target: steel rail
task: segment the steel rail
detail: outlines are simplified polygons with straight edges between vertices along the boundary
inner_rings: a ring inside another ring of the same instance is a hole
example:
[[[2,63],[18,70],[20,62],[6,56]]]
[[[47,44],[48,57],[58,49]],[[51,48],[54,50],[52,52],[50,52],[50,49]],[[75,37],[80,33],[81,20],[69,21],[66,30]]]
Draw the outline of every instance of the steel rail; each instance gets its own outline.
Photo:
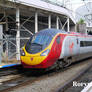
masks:
[[[70,87],[72,86],[73,81],[77,80],[78,79],[84,74],[92,67],[92,62],[91,64],[86,67],[86,68],[82,70],[75,76],[70,80],[66,82],[63,86],[59,87],[55,92],[65,92],[65,90],[66,90]]]

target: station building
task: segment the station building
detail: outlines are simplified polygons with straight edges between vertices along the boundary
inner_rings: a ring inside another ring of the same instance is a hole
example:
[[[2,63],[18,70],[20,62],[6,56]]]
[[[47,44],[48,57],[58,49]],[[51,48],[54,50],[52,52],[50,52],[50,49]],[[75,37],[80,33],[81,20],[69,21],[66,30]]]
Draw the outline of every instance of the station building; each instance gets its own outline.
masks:
[[[89,34],[90,31],[92,36],[92,11],[91,13],[92,9],[92,2],[87,2],[89,3],[83,3],[85,4],[76,9],[76,21],[78,22],[81,18],[85,21],[86,25],[86,30]]]
[[[41,0],[7,0],[0,0],[0,64],[2,64],[2,60],[7,63],[7,60],[10,60],[15,59],[20,60],[20,51],[21,49],[27,41],[33,34],[38,32],[39,31],[43,29],[50,28],[62,29],[66,31],[74,31],[75,29],[75,21],[73,15],[72,17],[72,12],[65,8],[56,4],[50,3],[52,2],[48,2]]]

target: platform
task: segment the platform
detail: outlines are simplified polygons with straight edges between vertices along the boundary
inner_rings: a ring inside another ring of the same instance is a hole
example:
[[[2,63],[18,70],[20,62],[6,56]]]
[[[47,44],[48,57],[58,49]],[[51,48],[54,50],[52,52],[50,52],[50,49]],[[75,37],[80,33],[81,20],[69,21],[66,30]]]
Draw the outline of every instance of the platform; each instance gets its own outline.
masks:
[[[20,65],[20,63],[16,63],[14,64],[8,64],[4,65],[6,64],[1,64],[0,67],[1,68],[13,67],[14,66]]]
[[[85,87],[84,88],[81,92],[92,92],[92,82],[91,82]]]

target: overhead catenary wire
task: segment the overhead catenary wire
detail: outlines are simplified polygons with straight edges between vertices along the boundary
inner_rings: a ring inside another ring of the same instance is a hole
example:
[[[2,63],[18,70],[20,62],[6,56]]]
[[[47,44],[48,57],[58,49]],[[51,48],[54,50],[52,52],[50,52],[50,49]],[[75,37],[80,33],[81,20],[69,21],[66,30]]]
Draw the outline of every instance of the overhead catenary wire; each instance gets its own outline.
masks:
[[[71,5],[78,4],[82,4],[86,6],[85,7],[89,13],[91,9],[89,9],[89,8],[86,4],[86,3],[90,1],[91,3],[92,1],[90,0],[86,0],[85,2],[82,0],[81,1],[83,2],[77,3],[79,2],[73,3],[75,2],[71,2],[71,4],[69,3],[67,3],[67,5]],[[68,9],[77,15],[82,17],[80,18],[82,18],[86,21],[89,21],[88,17],[84,18],[86,17],[80,13],[76,11],[73,11],[73,9]],[[71,7],[72,7],[73,6],[71,6]],[[76,19],[75,18],[75,20],[76,20]],[[92,22],[92,21],[91,20],[91,22]],[[84,3],[84,4],[83,4],[83,3]]]
[[[79,13],[79,12],[68,9],[70,11],[73,13],[74,13],[82,17],[83,18],[85,17]],[[75,17],[74,18],[76,21]],[[84,20],[85,20],[85,19],[84,18]]]
[[[85,0],[82,0],[88,12],[89,13],[90,13],[90,9],[88,7],[85,2]],[[89,24],[90,19],[89,21],[88,17],[83,16],[87,19],[87,20]],[[92,24],[92,21],[91,22]]]
[[[84,4],[85,5],[88,12],[90,11],[86,4],[84,0],[82,0]]]
[[[80,16],[81,16],[81,18],[85,19],[83,20],[89,22],[90,18],[89,20],[87,16],[86,18],[85,15],[83,15],[76,11],[70,10],[71,11],[76,14]],[[89,13],[88,7],[87,10]],[[92,21],[91,20],[91,22],[92,22]]]

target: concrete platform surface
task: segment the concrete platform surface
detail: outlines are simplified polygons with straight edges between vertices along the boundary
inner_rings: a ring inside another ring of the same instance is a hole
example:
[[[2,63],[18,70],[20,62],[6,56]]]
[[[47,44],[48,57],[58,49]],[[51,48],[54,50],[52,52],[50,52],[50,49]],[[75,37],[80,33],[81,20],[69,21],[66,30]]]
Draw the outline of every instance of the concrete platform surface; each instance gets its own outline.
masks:
[[[84,88],[81,92],[92,92],[92,82],[91,82],[85,87]]]

